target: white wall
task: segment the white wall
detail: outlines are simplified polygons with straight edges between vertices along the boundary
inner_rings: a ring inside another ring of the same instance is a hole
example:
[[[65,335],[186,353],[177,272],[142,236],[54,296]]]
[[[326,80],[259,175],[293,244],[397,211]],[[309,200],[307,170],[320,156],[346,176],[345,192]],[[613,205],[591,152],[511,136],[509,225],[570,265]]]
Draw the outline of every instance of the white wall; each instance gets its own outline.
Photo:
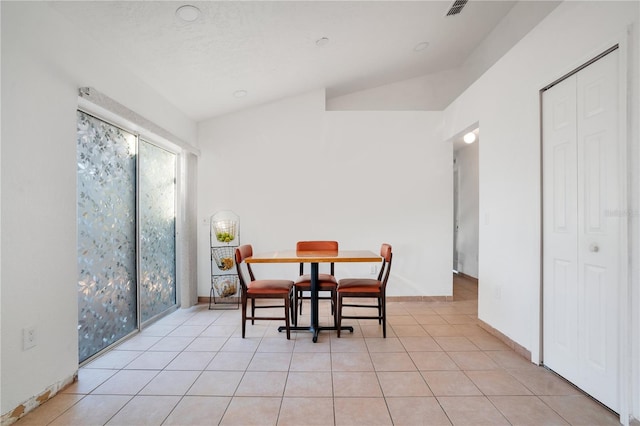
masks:
[[[331,97],[327,99],[327,111],[373,111],[377,110],[384,111],[441,111],[471,83],[464,80],[465,74],[463,68],[458,68],[396,82],[389,84],[340,96]]]
[[[2,229],[1,372],[1,413],[5,414],[24,402],[48,389],[53,390],[74,374],[78,367],[76,213],[76,112],[78,87],[92,86],[170,131],[185,141],[195,142],[196,127],[187,118],[131,74],[102,47],[94,44],[82,34],[77,33],[44,2],[2,2],[2,59],[2,146],[1,183]],[[22,351],[22,327],[37,327],[37,347]]]
[[[457,244],[458,258],[457,271],[473,277],[478,278],[479,240],[479,194],[478,187],[479,141],[455,151],[454,155],[458,172],[458,206],[457,211],[458,218]]]
[[[443,143],[440,133],[441,112],[324,112],[324,91],[316,91],[276,103],[213,119],[201,124],[199,142],[201,153],[199,172],[199,295],[208,297],[210,284],[208,217],[219,210],[233,209],[240,217],[241,243],[252,243],[256,251],[294,248],[298,239],[337,239],[343,249],[370,249],[378,252],[381,242],[391,242],[395,253],[389,295],[451,295],[452,154],[450,145]],[[297,265],[257,265],[261,276],[296,276]],[[336,265],[336,275],[369,274],[369,265]]]
[[[531,351],[534,362],[538,359],[540,330],[540,169],[539,90],[617,42],[625,43],[628,24],[638,25],[638,2],[564,2],[445,110],[445,137],[453,135],[471,123],[478,122],[482,131],[482,145],[480,159],[480,214],[479,317]],[[635,101],[629,114],[633,152],[637,153],[637,125],[639,112]],[[629,64],[630,81],[638,81],[638,43],[633,41]],[[637,99],[638,91],[635,83],[629,99]],[[638,264],[638,253],[631,253],[632,264]],[[637,179],[631,183],[634,194],[638,191]],[[638,168],[636,157],[629,163],[631,167]],[[635,275],[633,285],[637,295],[638,281]],[[634,382],[637,389],[637,369]],[[628,53],[626,43],[622,52]]]

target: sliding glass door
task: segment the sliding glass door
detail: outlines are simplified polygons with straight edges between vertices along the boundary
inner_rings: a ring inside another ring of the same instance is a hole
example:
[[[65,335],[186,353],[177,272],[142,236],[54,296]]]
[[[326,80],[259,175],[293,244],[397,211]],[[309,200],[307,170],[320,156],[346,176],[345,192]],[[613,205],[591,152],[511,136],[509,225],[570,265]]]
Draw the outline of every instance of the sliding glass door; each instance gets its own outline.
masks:
[[[176,155],[141,139],[139,147],[139,187],[140,249],[140,295],[141,321],[146,322],[176,305],[175,229],[176,207]]]
[[[78,288],[79,316],[78,320],[79,358],[82,362],[138,329],[139,325],[176,306],[175,269],[175,243],[176,155],[137,138],[134,134],[79,111],[77,118],[77,177],[78,269],[79,273]]]

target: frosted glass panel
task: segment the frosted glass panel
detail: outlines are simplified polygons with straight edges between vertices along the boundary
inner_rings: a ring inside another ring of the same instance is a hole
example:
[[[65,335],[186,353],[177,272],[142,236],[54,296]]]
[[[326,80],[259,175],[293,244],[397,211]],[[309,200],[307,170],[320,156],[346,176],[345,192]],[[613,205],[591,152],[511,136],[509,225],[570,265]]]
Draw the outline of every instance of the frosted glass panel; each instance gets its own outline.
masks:
[[[175,273],[175,209],[176,155],[144,141],[140,141],[139,150],[139,171],[140,247],[140,280],[141,322],[146,321],[174,306],[176,302]]]
[[[77,128],[77,179],[78,267],[79,275],[78,288],[79,318],[78,322],[79,356],[81,362],[133,331],[137,328],[136,289],[136,218],[135,211],[136,169],[135,153],[136,139],[135,135],[78,111]]]

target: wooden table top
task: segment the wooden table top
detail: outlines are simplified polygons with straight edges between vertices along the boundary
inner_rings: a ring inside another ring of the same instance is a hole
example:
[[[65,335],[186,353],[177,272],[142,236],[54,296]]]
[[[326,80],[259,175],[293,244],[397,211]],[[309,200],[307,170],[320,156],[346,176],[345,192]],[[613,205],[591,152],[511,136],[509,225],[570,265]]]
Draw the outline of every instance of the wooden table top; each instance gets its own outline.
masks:
[[[332,251],[312,251],[296,252],[296,250],[285,250],[278,251],[259,253],[245,259],[246,263],[319,263],[344,262],[381,262],[381,257],[377,254],[368,250],[339,250],[338,252]]]

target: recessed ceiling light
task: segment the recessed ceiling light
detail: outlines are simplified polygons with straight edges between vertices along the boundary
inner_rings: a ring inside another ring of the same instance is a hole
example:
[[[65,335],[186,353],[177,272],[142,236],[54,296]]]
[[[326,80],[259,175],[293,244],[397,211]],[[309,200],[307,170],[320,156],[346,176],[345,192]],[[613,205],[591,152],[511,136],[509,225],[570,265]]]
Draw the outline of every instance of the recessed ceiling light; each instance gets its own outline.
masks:
[[[329,39],[326,37],[322,37],[316,41],[316,45],[319,47],[323,47],[327,45],[329,43]]]
[[[200,16],[201,12],[198,8],[192,5],[184,5],[179,7],[176,11],[176,16],[185,22],[193,22],[197,20]]]
[[[414,49],[413,50],[417,52],[425,50],[429,45],[431,43],[424,41],[426,42],[421,42],[415,45]]]
[[[475,133],[471,132],[465,134],[463,138],[464,142],[468,144],[475,142],[476,138],[476,137]]]
[[[233,93],[234,97],[238,98],[242,98],[246,96],[247,95],[247,91],[245,90],[238,90]]]

